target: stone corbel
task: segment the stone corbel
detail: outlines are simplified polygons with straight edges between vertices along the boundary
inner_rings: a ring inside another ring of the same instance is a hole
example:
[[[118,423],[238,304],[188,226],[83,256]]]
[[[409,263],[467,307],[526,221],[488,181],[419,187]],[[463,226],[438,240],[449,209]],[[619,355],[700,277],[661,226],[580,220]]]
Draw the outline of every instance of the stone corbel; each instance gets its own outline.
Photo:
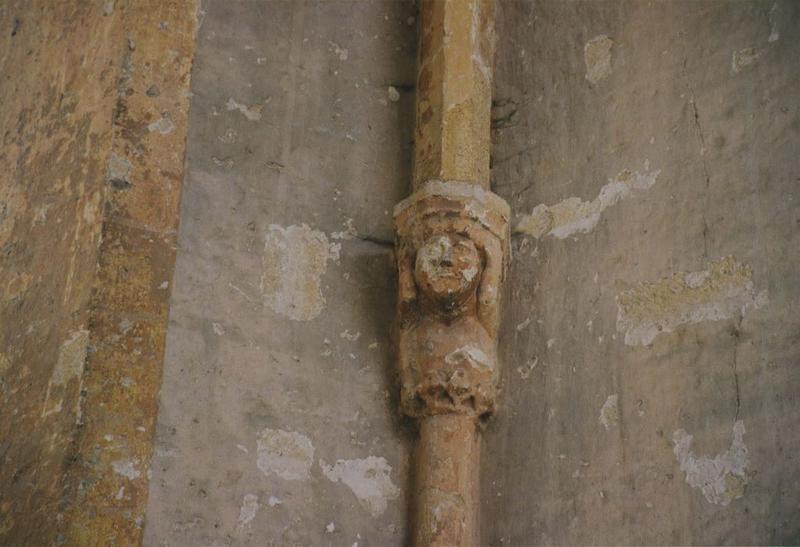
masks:
[[[426,183],[416,192],[395,207],[394,217],[396,230],[399,283],[398,313],[399,335],[398,346],[402,412],[414,418],[452,413],[481,417],[491,414],[494,409],[498,369],[496,342],[499,318],[499,296],[509,255],[509,206],[502,198],[472,183],[433,180]]]

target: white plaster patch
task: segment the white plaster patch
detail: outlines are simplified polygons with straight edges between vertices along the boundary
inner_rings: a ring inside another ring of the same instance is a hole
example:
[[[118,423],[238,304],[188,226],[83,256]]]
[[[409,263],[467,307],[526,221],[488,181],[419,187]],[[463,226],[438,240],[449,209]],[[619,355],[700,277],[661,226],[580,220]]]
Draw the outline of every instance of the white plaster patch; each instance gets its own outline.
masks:
[[[350,332],[349,329],[347,329],[340,333],[340,338],[355,342],[359,339],[361,335],[360,331],[353,333]]]
[[[616,393],[608,396],[601,408],[599,417],[599,421],[607,431],[612,425],[616,425],[619,421],[618,396]]]
[[[778,41],[780,37],[780,34],[778,30],[778,23],[781,17],[780,8],[776,1],[770,9],[768,17],[770,25],[770,34],[768,37],[768,42],[771,43]]]
[[[268,503],[269,507],[274,507],[282,504],[282,500],[274,496],[270,496],[268,500]]]
[[[595,84],[610,74],[612,69],[611,62],[613,41],[607,35],[600,35],[593,38],[586,43],[584,47],[584,58],[586,66],[586,79],[592,83]]]
[[[652,188],[661,170],[647,172],[649,164],[645,161],[645,173],[623,170],[602,187],[597,197],[588,203],[576,197],[571,197],[551,206],[541,204],[535,207],[531,213],[522,217],[515,227],[515,233],[522,233],[538,238],[548,235],[563,239],[578,233],[587,233],[595,228],[604,210],[631,195],[634,190],[641,191]]]
[[[340,61],[345,61],[348,59],[349,53],[348,49],[340,47],[339,45],[331,41],[328,42],[331,51],[338,57]]]
[[[522,379],[527,379],[538,364],[538,357],[528,361],[525,366],[521,366],[516,369],[518,373]]]
[[[397,498],[400,491],[390,478],[392,469],[384,457],[370,456],[364,459],[338,460],[334,466],[329,466],[321,459],[319,463],[324,475],[333,482],[340,481],[350,488],[360,502],[373,516],[377,517],[385,511],[389,500]]]
[[[266,475],[275,474],[286,480],[303,480],[309,478],[311,469],[314,459],[314,448],[309,438],[299,433],[266,428],[261,432],[257,442],[257,467]]]
[[[238,137],[238,133],[233,129],[229,127],[224,134],[217,137],[219,141],[228,144],[237,142]]]
[[[175,130],[176,127],[169,114],[164,114],[161,118],[156,121],[149,124],[147,129],[151,132],[158,132],[162,134],[168,134]]]
[[[358,232],[354,226],[354,222],[352,218],[348,218],[345,222],[345,230],[331,233],[331,239],[340,240],[350,240],[357,236]]]
[[[232,98],[229,98],[225,106],[228,111],[239,111],[248,121],[256,121],[261,119],[262,115],[263,105],[258,105],[250,107],[238,102]]]
[[[387,89],[387,94],[390,101],[395,102],[399,101],[400,97],[400,94],[398,90],[393,86],[389,86]]]
[[[43,417],[56,412],[60,412],[63,408],[64,388],[72,379],[81,380],[87,353],[87,349],[89,341],[89,330],[81,329],[70,334],[69,338],[61,344],[58,359],[48,382],[42,414]],[[80,412],[78,407],[76,413]],[[81,400],[78,398],[78,405]]]
[[[733,52],[732,57],[732,71],[735,73],[739,73],[742,69],[755,63],[755,61],[759,58],[759,54],[756,49],[752,47],[747,47]]]
[[[136,467],[136,462],[129,460],[118,460],[111,463],[112,468],[114,472],[131,480],[134,480],[141,476],[140,472]]]
[[[241,529],[249,525],[255,517],[259,507],[258,496],[253,494],[246,494],[243,499],[238,518],[238,527]]]
[[[473,367],[477,366],[491,368],[492,366],[492,360],[480,349],[473,346],[464,346],[447,354],[444,359],[447,364],[456,365],[463,363],[467,363]]]
[[[321,288],[321,279],[327,269],[328,259],[338,260],[340,248],[339,244],[330,244],[325,234],[303,224],[285,227],[271,224],[265,238],[265,250],[263,258],[263,272],[261,280],[261,287],[264,303],[274,311],[291,319],[307,321],[318,317],[326,304]]]
[[[686,273],[679,273],[655,282],[642,283],[617,295],[618,314],[617,321],[617,331],[625,333],[625,345],[650,345],[659,334],[671,332],[680,325],[728,319],[738,314],[744,315],[751,308],[758,308],[769,302],[766,290],[756,295],[750,266],[737,262],[732,256],[710,263],[706,270]]]
[[[673,433],[674,453],[685,476],[686,482],[694,488],[699,488],[709,503],[726,506],[733,500],[743,496],[747,479],[746,470],[749,464],[748,455],[748,450],[743,441],[745,430],[744,422],[738,419],[733,426],[733,438],[729,449],[713,458],[695,456],[690,449],[694,437],[681,428]]]

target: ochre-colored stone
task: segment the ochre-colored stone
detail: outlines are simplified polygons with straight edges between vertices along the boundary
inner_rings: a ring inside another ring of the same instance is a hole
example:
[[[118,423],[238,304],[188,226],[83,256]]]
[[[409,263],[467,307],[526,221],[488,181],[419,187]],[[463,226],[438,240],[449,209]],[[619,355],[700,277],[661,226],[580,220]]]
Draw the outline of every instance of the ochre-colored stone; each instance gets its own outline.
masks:
[[[489,188],[489,168],[492,78],[492,59],[494,52],[494,0],[428,0],[422,3],[419,55],[415,141],[414,189],[419,188],[430,179],[468,181]]]
[[[92,2],[6,1],[0,7],[0,122],[5,130],[0,156],[0,322],[0,438],[3,470],[0,474],[0,543],[9,545],[92,544],[138,544],[140,537],[168,307],[183,166],[189,72],[193,52],[196,8],[194,0]]]
[[[84,396],[82,428],[76,444],[77,449],[66,477],[72,502],[65,514],[64,533],[72,544],[140,544],[148,489],[148,476],[160,385],[175,253],[187,124],[189,80],[194,47],[196,5],[193,0],[164,2],[131,2],[121,6],[127,39],[114,118],[112,153],[131,165],[125,184],[109,183],[97,273],[90,310],[91,348],[83,381]]]
[[[422,3],[418,74],[413,195],[397,205],[394,213],[399,286],[398,305],[398,362],[402,412],[421,421],[415,470],[413,541],[418,546],[476,545],[478,541],[478,505],[480,440],[476,422],[494,412],[498,377],[497,344],[500,293],[509,254],[509,206],[489,190],[490,115],[491,105],[494,4],[492,0],[430,0]]]

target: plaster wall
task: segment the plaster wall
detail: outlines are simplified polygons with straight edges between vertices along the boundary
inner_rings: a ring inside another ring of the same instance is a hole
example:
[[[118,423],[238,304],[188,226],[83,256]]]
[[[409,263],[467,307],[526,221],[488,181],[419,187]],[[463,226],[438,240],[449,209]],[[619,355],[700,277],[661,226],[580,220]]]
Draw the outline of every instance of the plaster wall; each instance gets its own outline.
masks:
[[[800,11],[793,2],[499,2],[491,186],[512,205],[515,229],[501,340],[503,379],[499,411],[484,433],[482,464],[482,539],[487,544],[696,544],[797,543],[798,494],[798,326],[798,129]],[[416,30],[412,2],[297,2],[207,2],[202,6],[192,86],[188,163],[145,534],[147,545],[331,544],[398,545],[407,541],[406,512],[412,427],[398,419],[390,335],[395,289],[390,210],[408,191],[411,163]]]
[[[406,194],[411,179],[416,37],[412,2],[242,2],[203,3],[192,84],[187,176],[182,204],[179,244],[145,532],[146,545],[306,544],[399,545],[405,541],[406,497],[409,473],[409,437],[398,416],[390,334],[395,298],[391,209]]]
[[[517,225],[502,339],[504,388],[501,412],[485,434],[483,466],[483,538],[487,544],[792,544],[798,542],[798,422],[800,265],[799,124],[800,73],[794,68],[800,49],[800,11],[794,2],[500,2],[495,93],[493,187],[511,203]]]

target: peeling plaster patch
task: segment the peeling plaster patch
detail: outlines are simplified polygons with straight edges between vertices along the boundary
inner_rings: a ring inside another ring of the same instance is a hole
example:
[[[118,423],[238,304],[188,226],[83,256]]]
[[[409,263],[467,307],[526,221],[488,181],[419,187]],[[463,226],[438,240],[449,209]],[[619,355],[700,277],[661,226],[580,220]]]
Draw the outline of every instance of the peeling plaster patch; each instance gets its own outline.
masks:
[[[521,366],[516,369],[522,379],[527,379],[538,364],[538,357],[528,361],[525,366]]]
[[[618,396],[616,393],[608,396],[600,411],[599,421],[607,431],[611,426],[617,424],[619,421]]]
[[[259,507],[258,500],[258,496],[253,494],[246,494],[243,499],[238,518],[238,527],[241,529],[249,525],[256,515]]]
[[[72,333],[68,339],[62,343],[57,361],[48,383],[42,415],[43,417],[63,409],[63,388],[73,379],[81,380],[87,353],[87,348],[89,341],[89,330],[82,329]],[[76,413],[80,414],[80,409],[76,408]],[[58,402],[54,401],[58,396]]]
[[[777,1],[770,9],[768,17],[770,25],[770,34],[768,38],[768,42],[771,43],[775,42],[779,40],[780,36],[778,29],[778,22],[780,19],[780,9]]]
[[[686,482],[694,488],[699,488],[709,503],[726,506],[734,499],[742,498],[747,481],[746,470],[748,466],[748,450],[743,441],[745,430],[744,422],[738,419],[733,426],[733,438],[729,449],[713,458],[695,456],[691,451],[693,437],[681,428],[673,433],[674,453],[680,465],[680,469],[685,473]]]
[[[148,130],[151,132],[158,132],[162,134],[168,134],[175,130],[176,127],[174,123],[168,113],[164,113],[160,119],[148,125]]]
[[[344,224],[345,226],[345,231],[335,232],[331,233],[331,239],[340,240],[350,240],[357,236],[358,233],[353,224],[353,218],[348,218]]]
[[[135,462],[128,460],[119,460],[111,463],[114,472],[129,479],[130,480],[134,480],[141,476],[141,474],[136,468]]]
[[[238,110],[248,121],[256,121],[261,119],[263,106],[260,105],[249,107],[236,101],[232,98],[229,98],[225,105],[227,110],[230,111]]]
[[[330,244],[324,233],[310,229],[306,224],[298,226],[294,225],[285,228],[277,225],[271,225],[265,239],[265,253],[263,259],[263,274],[261,280],[261,289],[265,304],[274,311],[293,320],[310,320],[319,316],[325,306],[325,299],[321,290],[321,279],[327,268],[328,259],[339,260],[340,244]]]
[[[330,51],[331,51],[338,57],[340,61],[347,61],[349,53],[347,48],[342,48],[337,44],[331,41],[328,42],[330,47]]]
[[[729,257],[710,263],[707,270],[676,274],[653,283],[642,283],[631,289],[621,292],[617,297],[618,312],[617,331],[625,333],[625,345],[649,345],[661,332],[671,332],[679,325],[727,319],[739,313],[743,315],[749,308],[758,308],[768,302],[767,292],[763,291],[756,296],[752,280],[752,268]]]
[[[586,67],[586,79],[595,84],[599,81],[607,76],[611,71],[611,50],[614,42],[606,35],[600,35],[593,38],[586,43],[584,49],[584,55]]]
[[[562,239],[578,233],[587,233],[594,229],[605,209],[630,196],[634,190],[647,190],[655,184],[660,170],[648,172],[649,163],[645,162],[645,173],[623,170],[602,187],[597,197],[588,203],[576,197],[571,197],[551,206],[541,204],[535,207],[530,215],[523,216],[515,228],[515,233],[522,233],[538,238],[549,235]]]
[[[261,433],[257,441],[257,467],[266,475],[273,473],[286,480],[302,480],[308,478],[314,457],[314,448],[309,438],[299,433],[266,428]]]
[[[219,141],[228,144],[235,143],[238,138],[238,133],[233,129],[229,128],[223,135],[217,137]]]
[[[340,333],[340,337],[347,340],[352,341],[356,341],[360,338],[361,334],[360,331],[353,333],[350,332],[348,328],[346,330]]]
[[[732,70],[734,73],[738,73],[744,68],[753,64],[759,57],[759,55],[755,48],[751,47],[747,47],[734,52],[732,56]]]
[[[324,475],[333,482],[340,481],[350,488],[360,502],[375,518],[384,512],[389,500],[397,498],[399,490],[390,477],[392,469],[384,457],[370,456],[364,459],[338,460],[334,466],[329,466],[321,459],[319,463]]]

